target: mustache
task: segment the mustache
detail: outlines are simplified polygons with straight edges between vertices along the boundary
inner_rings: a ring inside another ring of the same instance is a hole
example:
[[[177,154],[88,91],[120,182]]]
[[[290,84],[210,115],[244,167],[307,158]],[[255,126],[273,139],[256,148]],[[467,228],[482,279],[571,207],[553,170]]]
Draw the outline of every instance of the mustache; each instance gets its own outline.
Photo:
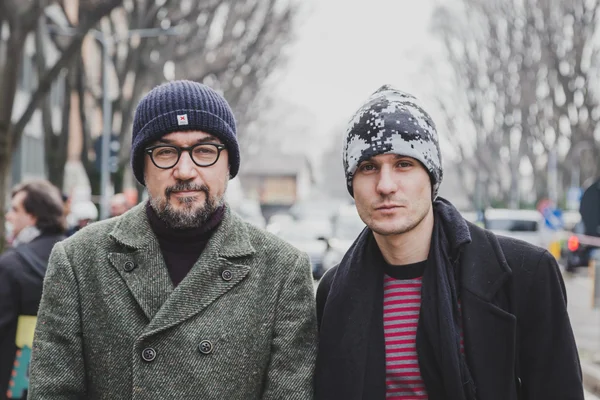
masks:
[[[209,193],[209,189],[207,185],[203,184],[202,185],[194,184],[187,182],[178,182],[176,185],[170,186],[165,189],[165,195],[167,200],[173,192],[186,191],[201,191],[205,193],[208,198]]]

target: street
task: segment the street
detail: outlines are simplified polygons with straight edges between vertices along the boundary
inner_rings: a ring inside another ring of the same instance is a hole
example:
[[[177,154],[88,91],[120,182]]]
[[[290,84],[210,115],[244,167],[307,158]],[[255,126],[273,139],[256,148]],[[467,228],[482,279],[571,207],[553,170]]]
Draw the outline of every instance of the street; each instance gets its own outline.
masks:
[[[564,278],[568,301],[568,310],[576,340],[580,354],[584,376],[594,375],[587,366],[595,365],[593,361],[597,358],[600,353],[600,308],[596,309],[592,308],[592,282],[588,274],[587,269],[581,268],[573,275],[564,273]],[[599,398],[586,392],[586,399],[597,399]]]
[[[565,286],[566,286],[568,302],[568,310],[575,336],[582,360],[591,360],[595,354],[599,354],[600,350],[600,308],[596,309],[592,309],[592,282],[587,273],[587,269],[579,269],[575,275],[564,274]]]

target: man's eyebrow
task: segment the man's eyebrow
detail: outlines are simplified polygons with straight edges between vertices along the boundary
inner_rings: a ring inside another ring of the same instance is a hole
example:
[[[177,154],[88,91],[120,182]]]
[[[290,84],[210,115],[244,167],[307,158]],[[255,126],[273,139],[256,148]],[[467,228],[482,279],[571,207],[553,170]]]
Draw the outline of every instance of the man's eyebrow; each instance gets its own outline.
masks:
[[[412,157],[404,155],[394,154],[393,155],[395,160],[402,159],[412,159]],[[359,164],[360,166],[360,164],[368,162],[375,163],[377,162],[376,157],[377,156],[374,156],[367,159],[361,161]]]
[[[219,140],[217,137],[210,135],[198,140],[197,143],[216,142],[214,141],[220,142],[220,138]]]

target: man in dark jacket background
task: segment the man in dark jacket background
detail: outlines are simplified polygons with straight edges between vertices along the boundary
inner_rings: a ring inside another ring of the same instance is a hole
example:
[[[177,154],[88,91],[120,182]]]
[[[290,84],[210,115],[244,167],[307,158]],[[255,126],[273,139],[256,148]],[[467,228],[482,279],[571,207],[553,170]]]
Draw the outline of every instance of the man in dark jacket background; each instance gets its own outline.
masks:
[[[15,187],[12,191],[11,207],[6,215],[6,219],[12,226],[12,247],[0,256],[0,399],[13,398],[25,398],[28,376],[27,370],[34,326],[42,291],[42,287],[46,266],[51,250],[55,243],[63,239],[64,225],[63,203],[59,190],[46,180],[36,180],[23,183]],[[11,377],[17,354],[17,346],[18,342],[20,361],[15,375]]]
[[[338,265],[325,274],[317,290],[318,321],[320,330],[316,372],[316,400],[428,399],[433,400],[523,400],[544,399],[583,400],[581,367],[566,307],[566,292],[556,260],[545,250],[520,241],[498,236],[467,222],[451,204],[436,196],[443,175],[437,131],[431,118],[411,95],[385,85],[374,93],[355,115],[347,131],[343,158],[348,190],[354,198],[359,215],[367,226]]]

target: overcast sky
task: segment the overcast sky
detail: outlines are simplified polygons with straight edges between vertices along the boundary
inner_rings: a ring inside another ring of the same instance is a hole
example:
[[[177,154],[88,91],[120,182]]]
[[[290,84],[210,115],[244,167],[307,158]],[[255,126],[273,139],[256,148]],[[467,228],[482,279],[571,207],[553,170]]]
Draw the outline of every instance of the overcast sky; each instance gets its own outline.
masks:
[[[289,64],[277,84],[278,97],[285,99],[288,107],[297,113],[296,118],[289,116],[295,127],[316,138],[331,140],[335,131],[344,126],[350,116],[369,95],[385,83],[389,83],[420,98],[426,106],[433,86],[431,75],[424,72],[427,60],[441,58],[439,45],[428,30],[435,0],[374,0],[362,1],[332,0],[312,0],[298,29],[296,42],[288,49],[290,55]],[[309,132],[297,125],[303,122],[310,125]]]

